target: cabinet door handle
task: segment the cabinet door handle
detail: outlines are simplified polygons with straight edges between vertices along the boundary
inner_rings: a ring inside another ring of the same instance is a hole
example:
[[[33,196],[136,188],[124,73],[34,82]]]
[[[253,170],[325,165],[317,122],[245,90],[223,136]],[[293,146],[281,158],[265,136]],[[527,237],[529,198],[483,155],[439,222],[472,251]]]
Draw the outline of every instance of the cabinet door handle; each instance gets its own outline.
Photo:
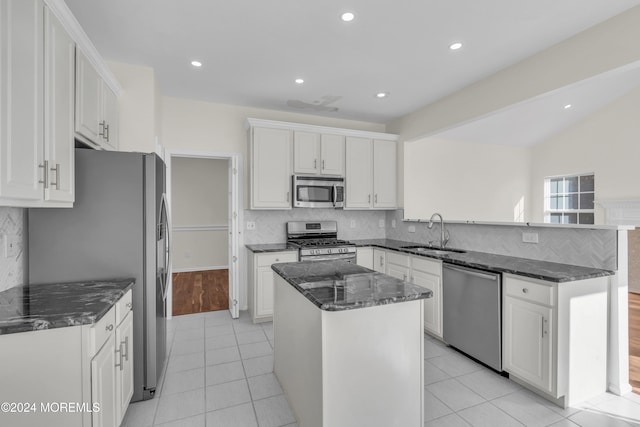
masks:
[[[48,189],[49,187],[49,173],[48,160],[44,160],[43,164],[38,166],[38,167],[43,169],[43,180],[39,180],[38,182],[44,184],[44,189]]]
[[[289,201],[290,203],[290,192],[287,192],[286,197],[287,204]]]
[[[378,203],[378,199],[377,195],[378,196],[376,192],[374,199],[374,203]]]
[[[123,361],[122,350],[122,346],[120,345],[115,351],[117,355],[118,359],[118,363],[115,364],[115,367],[118,367],[121,371],[123,368]]]
[[[129,336],[126,336],[124,341],[122,343],[125,347],[125,351],[123,352],[123,356],[128,362],[129,358]]]
[[[524,288],[523,287],[522,292],[526,294],[527,293],[529,292],[528,288]]]
[[[110,324],[106,326],[105,329],[107,331],[112,331],[114,327],[113,324]]]
[[[109,131],[110,125],[106,124],[105,125],[104,127],[105,131],[105,135],[104,140],[105,138],[108,143],[110,139],[109,137],[110,133]]]
[[[314,159],[314,164],[313,168],[316,169],[317,169],[317,159]]]
[[[381,254],[380,259],[380,265],[382,268],[383,264],[383,257]]]
[[[99,137],[100,135],[104,140],[105,136],[105,129],[106,123],[103,119],[103,121],[99,122],[99,127],[100,125],[101,129],[99,133]]]
[[[55,172],[56,180],[55,182],[50,182],[51,185],[56,187],[56,190],[60,190],[60,164],[56,162],[56,166],[57,167],[49,169],[53,172]]]
[[[129,309],[133,308],[132,307],[132,303],[130,302],[126,304],[126,307]]]
[[[368,202],[370,205],[371,201],[371,194],[369,194],[368,197]]]
[[[320,169],[325,170],[325,160],[322,160],[322,168]]]

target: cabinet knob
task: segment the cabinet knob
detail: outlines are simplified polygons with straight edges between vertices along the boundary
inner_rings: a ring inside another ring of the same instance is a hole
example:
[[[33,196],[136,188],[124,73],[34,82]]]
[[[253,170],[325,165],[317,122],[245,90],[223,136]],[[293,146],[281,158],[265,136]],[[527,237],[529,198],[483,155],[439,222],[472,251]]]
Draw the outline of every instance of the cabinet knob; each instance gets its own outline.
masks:
[[[280,261],[279,258],[276,258],[275,261],[278,262]]]
[[[524,288],[523,287],[522,292],[526,294],[527,293],[529,292],[528,288]]]
[[[114,327],[113,324],[110,324],[106,326],[105,329],[105,330],[110,331],[112,331]]]
[[[130,309],[132,308],[132,303],[130,302],[126,304],[126,307]]]

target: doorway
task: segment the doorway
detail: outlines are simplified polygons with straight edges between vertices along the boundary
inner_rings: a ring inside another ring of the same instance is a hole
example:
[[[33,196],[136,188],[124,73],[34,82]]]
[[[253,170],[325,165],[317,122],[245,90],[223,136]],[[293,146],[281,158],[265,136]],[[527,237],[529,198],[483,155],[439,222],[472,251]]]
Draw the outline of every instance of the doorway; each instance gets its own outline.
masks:
[[[172,315],[178,315],[221,310],[229,310],[233,318],[238,317],[238,277],[237,266],[239,217],[238,212],[239,190],[238,175],[239,154],[222,155],[214,153],[194,153],[173,151],[167,153],[168,195],[171,212],[171,250],[172,256],[169,310]]]

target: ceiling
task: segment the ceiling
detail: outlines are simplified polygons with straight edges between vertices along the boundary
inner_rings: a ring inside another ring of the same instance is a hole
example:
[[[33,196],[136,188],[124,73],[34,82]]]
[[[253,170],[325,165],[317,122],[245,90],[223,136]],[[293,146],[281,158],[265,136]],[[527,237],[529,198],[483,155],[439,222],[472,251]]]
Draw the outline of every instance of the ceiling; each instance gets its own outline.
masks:
[[[572,125],[640,86],[640,62],[607,72],[525,101],[492,114],[437,134],[437,138],[463,142],[518,146],[531,146],[544,141],[554,134]]]
[[[392,1],[350,0],[64,0],[103,57],[108,60],[153,67],[162,95],[381,123],[401,117],[538,52],[638,4],[640,0],[547,0],[525,1],[501,0],[400,0]],[[351,22],[340,21],[343,11],[353,11],[357,17]],[[452,52],[448,46],[454,42],[464,43],[461,49]],[[204,63],[200,69],[189,64],[194,58]],[[378,99],[374,94],[385,91],[389,97]],[[295,78],[304,78],[304,84],[295,84]]]

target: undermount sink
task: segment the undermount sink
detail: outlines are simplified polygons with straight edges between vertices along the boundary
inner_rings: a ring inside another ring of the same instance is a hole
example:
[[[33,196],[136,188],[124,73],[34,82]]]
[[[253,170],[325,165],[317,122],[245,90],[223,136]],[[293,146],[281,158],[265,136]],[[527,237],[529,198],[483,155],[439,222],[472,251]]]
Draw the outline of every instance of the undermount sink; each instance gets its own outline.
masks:
[[[464,253],[467,251],[455,249],[439,248],[422,245],[411,245],[409,246],[401,246],[400,249],[406,249],[415,251],[420,252],[427,252],[436,255],[448,255],[452,253]]]

